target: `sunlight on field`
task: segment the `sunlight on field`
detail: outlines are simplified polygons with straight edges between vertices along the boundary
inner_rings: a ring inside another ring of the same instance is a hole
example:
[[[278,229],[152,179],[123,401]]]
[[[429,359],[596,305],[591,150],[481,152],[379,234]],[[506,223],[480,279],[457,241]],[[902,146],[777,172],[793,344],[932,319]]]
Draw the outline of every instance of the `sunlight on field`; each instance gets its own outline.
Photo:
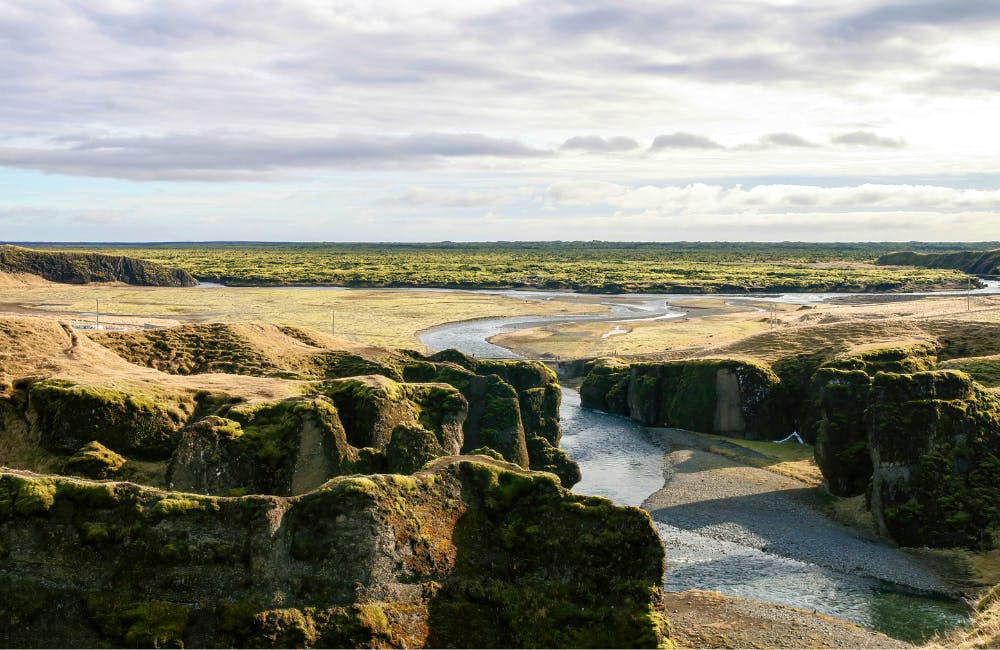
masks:
[[[564,358],[641,354],[669,350],[697,348],[729,342],[768,329],[767,317],[756,312],[744,312],[736,314],[723,314],[697,318],[601,323],[555,324],[504,334],[493,338],[492,342],[512,349],[526,356],[533,357],[548,354]],[[627,333],[605,335],[623,330]]]
[[[336,335],[361,342],[393,347],[421,347],[416,338],[416,332],[441,323],[500,316],[606,313],[606,307],[565,302],[557,300],[531,301],[480,293],[401,290],[353,290],[246,288],[157,288],[54,285],[4,290],[0,311],[13,306],[56,312],[88,314],[90,320],[99,299],[105,323],[124,319],[140,325],[147,319],[167,319],[183,321],[252,322],[277,323],[311,327],[326,331],[335,326]]]

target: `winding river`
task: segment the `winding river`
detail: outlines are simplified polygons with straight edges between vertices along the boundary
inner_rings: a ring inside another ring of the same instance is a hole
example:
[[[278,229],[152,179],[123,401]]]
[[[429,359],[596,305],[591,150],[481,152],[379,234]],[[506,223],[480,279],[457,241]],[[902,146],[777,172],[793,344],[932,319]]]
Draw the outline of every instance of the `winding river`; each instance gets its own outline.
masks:
[[[666,590],[675,591],[697,588],[755,600],[783,604],[844,619],[906,641],[920,642],[935,632],[965,623],[968,610],[960,603],[902,592],[898,587],[848,571],[840,571],[754,547],[701,535],[696,528],[687,529],[656,519],[656,524],[667,550]],[[574,492],[604,496],[621,505],[641,506],[650,495],[664,487],[665,455],[670,450],[650,431],[630,419],[580,407],[580,394],[564,385],[561,415],[563,434],[562,447],[579,463],[583,477]],[[601,296],[601,302],[611,307],[611,314],[595,316],[525,317],[490,319],[450,324],[423,332],[420,340],[431,349],[455,348],[475,357],[517,358],[516,353],[488,342],[493,335],[553,322],[606,321],[610,323],[643,318],[668,318],[684,315],[665,301],[690,295]],[[790,294],[782,296],[753,296],[752,301],[769,300],[809,305],[846,294]],[[542,300],[554,294],[528,291],[497,291],[505,295]],[[1000,282],[991,282],[977,293],[1000,293]]]

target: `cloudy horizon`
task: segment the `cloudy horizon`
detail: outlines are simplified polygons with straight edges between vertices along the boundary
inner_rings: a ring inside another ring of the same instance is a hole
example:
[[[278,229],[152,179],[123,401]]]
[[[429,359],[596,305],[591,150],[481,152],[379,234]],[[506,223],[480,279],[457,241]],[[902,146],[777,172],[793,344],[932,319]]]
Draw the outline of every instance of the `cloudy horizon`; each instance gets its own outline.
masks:
[[[727,0],[711,3],[586,0],[384,3],[310,1],[125,3],[41,0],[0,6],[0,241],[440,241],[539,240],[976,241],[1000,239],[1000,160],[995,133],[1000,107],[1000,3],[987,0],[841,1]]]

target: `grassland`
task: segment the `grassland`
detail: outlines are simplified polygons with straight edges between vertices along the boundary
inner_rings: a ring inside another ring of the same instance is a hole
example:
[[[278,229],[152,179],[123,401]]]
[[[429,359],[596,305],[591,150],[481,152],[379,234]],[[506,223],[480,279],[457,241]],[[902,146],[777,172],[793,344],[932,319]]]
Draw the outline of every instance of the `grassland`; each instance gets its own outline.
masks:
[[[876,266],[874,260],[899,248],[901,244],[710,243],[503,242],[484,244],[252,244],[240,243],[57,247],[61,249],[132,256],[184,269],[200,280],[236,286],[305,286],[569,289],[584,292],[619,293],[652,292],[691,293],[789,291],[899,291],[965,287],[969,278],[958,270]],[[988,247],[993,244],[909,244],[905,247],[937,252],[961,247]]]
[[[948,336],[966,339],[965,348],[955,366],[991,386],[1000,385],[990,345],[978,354],[974,351],[988,343],[992,334],[982,332],[977,323],[1000,323],[1000,296],[975,296],[970,304],[965,296],[913,297],[885,302],[880,300],[828,303],[813,306],[779,305],[750,301],[733,306],[718,298],[673,300],[671,304],[688,315],[684,318],[614,322],[556,323],[495,336],[491,341],[531,357],[550,355],[565,358],[636,355],[648,358],[671,359],[699,356],[705,354],[755,358],[770,362],[793,354],[811,354],[822,350],[860,345],[923,341],[939,335],[930,322],[938,318],[969,325],[955,325],[966,333],[949,331]]]
[[[415,333],[440,323],[499,316],[606,313],[606,307],[553,300],[531,301],[481,293],[396,290],[358,290],[247,288],[154,288],[98,285],[78,286],[50,284],[33,286],[7,286],[0,297],[0,311],[38,312],[71,317],[70,321],[93,322],[96,301],[100,300],[103,323],[147,324],[167,325],[181,322],[276,323],[314,328],[328,332],[334,327],[337,336],[360,342],[391,347],[421,348]]]

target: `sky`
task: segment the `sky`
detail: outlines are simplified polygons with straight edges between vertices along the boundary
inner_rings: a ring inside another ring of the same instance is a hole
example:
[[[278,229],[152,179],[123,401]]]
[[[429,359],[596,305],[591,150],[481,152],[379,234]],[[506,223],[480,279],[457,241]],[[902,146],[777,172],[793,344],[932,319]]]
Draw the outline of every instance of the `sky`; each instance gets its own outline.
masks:
[[[1000,0],[724,0],[700,1],[568,0],[392,1],[266,0],[231,1],[17,0],[0,3],[0,241],[490,241],[494,240],[759,241],[975,241],[1000,239]]]

